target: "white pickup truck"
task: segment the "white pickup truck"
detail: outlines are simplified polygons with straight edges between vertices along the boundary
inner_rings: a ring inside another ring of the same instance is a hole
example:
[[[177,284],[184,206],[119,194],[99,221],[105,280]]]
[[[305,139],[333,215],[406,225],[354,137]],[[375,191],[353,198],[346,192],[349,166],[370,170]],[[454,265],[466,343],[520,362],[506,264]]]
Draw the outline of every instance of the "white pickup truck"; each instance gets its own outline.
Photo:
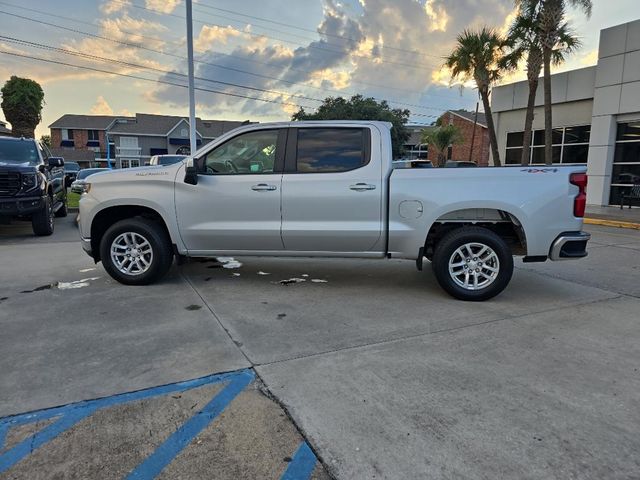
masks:
[[[513,274],[513,256],[523,256],[525,262],[582,258],[590,235],[582,231],[587,179],[585,166],[549,167],[393,169],[389,123],[369,121],[334,121],[255,124],[237,128],[203,147],[191,157],[175,165],[137,168],[94,174],[80,202],[80,229],[83,249],[121,283],[138,285],[156,282],[169,270],[174,257],[263,256],[394,258],[413,260],[421,270],[424,258],[430,260],[438,282],[450,295],[463,300],[486,300],[503,291]]]

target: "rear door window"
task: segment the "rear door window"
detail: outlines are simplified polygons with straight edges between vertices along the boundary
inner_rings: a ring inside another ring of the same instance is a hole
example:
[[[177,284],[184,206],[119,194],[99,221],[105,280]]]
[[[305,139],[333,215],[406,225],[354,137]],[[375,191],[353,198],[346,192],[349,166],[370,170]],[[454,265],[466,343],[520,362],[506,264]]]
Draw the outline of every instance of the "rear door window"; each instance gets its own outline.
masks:
[[[300,173],[319,173],[342,172],[353,170],[365,165],[369,162],[368,135],[368,129],[358,128],[298,128],[297,135],[296,170]]]

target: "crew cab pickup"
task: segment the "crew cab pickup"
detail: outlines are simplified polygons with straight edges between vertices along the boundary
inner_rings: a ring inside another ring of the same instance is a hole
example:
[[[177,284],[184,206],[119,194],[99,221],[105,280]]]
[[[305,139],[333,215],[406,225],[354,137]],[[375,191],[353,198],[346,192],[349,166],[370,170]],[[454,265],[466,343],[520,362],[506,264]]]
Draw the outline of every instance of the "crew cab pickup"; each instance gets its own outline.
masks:
[[[80,201],[80,232],[84,250],[103,265],[113,278],[124,284],[150,284],[165,275],[175,257],[262,256],[393,258],[413,260],[421,270],[425,258],[431,262],[436,279],[449,294],[462,300],[484,300],[499,294],[511,280],[514,256],[523,256],[524,262],[584,258],[590,234],[582,232],[587,176],[584,166],[548,167],[392,169],[390,123],[369,121],[325,121],[257,124],[237,128],[198,150],[184,161],[174,165],[129,169],[93,175]]]
[[[50,157],[35,139],[0,137],[0,222],[5,223],[14,219],[31,221],[34,234],[41,236],[51,235],[54,230],[54,216],[63,217],[67,215],[67,181],[63,171],[64,160],[59,157]]]

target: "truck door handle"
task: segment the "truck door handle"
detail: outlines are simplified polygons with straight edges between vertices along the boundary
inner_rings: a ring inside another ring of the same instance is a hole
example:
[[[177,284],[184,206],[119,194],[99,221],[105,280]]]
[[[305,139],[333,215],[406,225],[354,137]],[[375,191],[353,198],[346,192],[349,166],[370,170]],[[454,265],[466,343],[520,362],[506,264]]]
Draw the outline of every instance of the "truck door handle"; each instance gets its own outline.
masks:
[[[278,188],[274,185],[270,185],[262,183],[256,185],[254,185],[250,188],[254,191],[273,191],[277,189]]]
[[[358,183],[353,185],[352,186],[351,184],[350,189],[356,191],[361,191],[374,190],[376,189],[376,185],[363,183]]]

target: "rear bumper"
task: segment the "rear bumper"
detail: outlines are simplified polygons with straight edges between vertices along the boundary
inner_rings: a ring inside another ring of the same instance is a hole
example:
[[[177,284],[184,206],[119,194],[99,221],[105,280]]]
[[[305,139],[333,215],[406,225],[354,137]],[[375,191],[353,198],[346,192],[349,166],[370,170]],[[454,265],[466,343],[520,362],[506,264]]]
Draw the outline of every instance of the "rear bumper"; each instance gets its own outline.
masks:
[[[24,197],[4,198],[0,198],[0,216],[17,216],[28,215],[38,211],[44,207],[45,197],[43,196],[37,196],[35,197]]]
[[[586,257],[588,254],[586,250],[587,244],[591,237],[590,233],[584,232],[564,232],[556,238],[550,249],[549,258],[554,261],[577,259]]]

